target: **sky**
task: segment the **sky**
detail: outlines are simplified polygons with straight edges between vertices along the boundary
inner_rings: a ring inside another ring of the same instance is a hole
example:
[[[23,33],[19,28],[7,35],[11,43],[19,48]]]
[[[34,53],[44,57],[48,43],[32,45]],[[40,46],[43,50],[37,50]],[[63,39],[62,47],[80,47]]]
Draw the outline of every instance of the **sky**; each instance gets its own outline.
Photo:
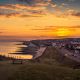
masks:
[[[39,39],[52,38],[56,38],[73,37],[80,37],[80,0],[0,0],[0,40],[18,40],[35,39]]]

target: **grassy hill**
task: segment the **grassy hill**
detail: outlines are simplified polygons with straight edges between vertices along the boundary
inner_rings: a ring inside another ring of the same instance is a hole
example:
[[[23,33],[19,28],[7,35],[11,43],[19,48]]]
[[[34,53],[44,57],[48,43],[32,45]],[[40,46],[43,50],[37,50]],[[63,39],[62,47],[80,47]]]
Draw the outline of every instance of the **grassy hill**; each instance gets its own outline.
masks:
[[[70,60],[61,55],[57,49],[52,47],[48,47],[42,56],[35,60],[27,61],[25,63],[21,64],[12,64],[11,61],[1,61],[0,64],[0,80],[80,80],[80,69],[74,69],[71,67],[66,67],[73,64],[73,61]],[[64,65],[67,64],[67,66]]]
[[[36,59],[35,58],[35,63],[37,61],[41,63],[44,63],[52,65],[58,65],[56,64],[61,65],[71,67],[76,67],[77,68],[79,64],[80,66],[80,63],[77,62],[67,57],[62,54],[61,53],[59,49],[54,47],[47,47],[47,48],[43,54],[43,55]]]
[[[32,64],[28,65],[25,65],[21,67],[20,66],[20,70],[19,68],[17,72],[16,70],[16,73],[10,77],[9,76],[8,80],[80,80],[80,70],[75,70],[68,68],[66,68],[58,66],[54,66],[43,64]]]
[[[11,62],[4,62],[2,63],[1,61],[0,66],[0,80],[80,80],[80,69],[74,69],[66,67],[54,65],[45,64],[35,63],[25,62],[27,63],[20,65],[22,64],[13,64],[15,65],[11,64],[9,63]]]

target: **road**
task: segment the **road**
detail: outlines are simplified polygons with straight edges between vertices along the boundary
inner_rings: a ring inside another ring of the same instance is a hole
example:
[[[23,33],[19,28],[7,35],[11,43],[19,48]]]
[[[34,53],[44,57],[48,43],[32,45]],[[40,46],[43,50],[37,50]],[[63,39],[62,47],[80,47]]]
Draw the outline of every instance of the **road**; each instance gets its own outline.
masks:
[[[36,55],[32,58],[35,59],[39,57],[43,54],[46,49],[46,47],[41,47],[36,51]]]

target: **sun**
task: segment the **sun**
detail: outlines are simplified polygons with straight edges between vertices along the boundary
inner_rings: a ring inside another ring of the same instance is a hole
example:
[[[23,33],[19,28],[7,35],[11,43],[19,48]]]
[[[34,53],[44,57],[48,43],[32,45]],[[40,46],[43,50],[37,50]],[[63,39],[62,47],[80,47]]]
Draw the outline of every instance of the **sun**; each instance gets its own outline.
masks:
[[[56,35],[60,37],[62,37],[69,36],[70,32],[70,30],[66,28],[58,28],[56,31]]]

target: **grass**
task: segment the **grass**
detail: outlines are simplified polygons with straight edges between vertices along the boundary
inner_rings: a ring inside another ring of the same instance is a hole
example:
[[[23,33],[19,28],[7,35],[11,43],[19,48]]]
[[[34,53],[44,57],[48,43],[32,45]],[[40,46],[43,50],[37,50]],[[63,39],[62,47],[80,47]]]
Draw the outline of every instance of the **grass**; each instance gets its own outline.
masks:
[[[37,64],[31,64],[22,66],[13,74],[15,75],[13,75],[7,79],[10,80],[80,80],[80,70],[78,69],[79,70],[74,70],[70,68],[68,68],[57,66],[49,65],[45,64],[41,64],[35,63]]]
[[[0,64],[0,80],[80,80],[80,69],[74,69],[71,67],[67,67],[67,66],[72,65],[73,61],[70,60],[66,58],[65,59],[62,57],[63,56],[59,54],[58,50],[52,47],[49,47],[39,59],[40,59],[40,62],[37,62],[37,59],[32,61],[27,61],[23,64],[11,64],[11,61],[1,61]],[[67,65],[66,67],[65,64],[67,63],[70,63],[68,64]],[[62,64],[65,63],[64,65]]]
[[[78,63],[75,61],[67,57],[66,57],[62,54],[61,53],[59,49],[52,47],[47,47],[46,51],[44,52],[42,56],[37,59],[36,58],[36,62],[38,60],[40,60],[41,63],[47,63],[48,64],[60,66],[61,65],[69,67],[78,67],[79,64],[80,66],[80,63]]]

